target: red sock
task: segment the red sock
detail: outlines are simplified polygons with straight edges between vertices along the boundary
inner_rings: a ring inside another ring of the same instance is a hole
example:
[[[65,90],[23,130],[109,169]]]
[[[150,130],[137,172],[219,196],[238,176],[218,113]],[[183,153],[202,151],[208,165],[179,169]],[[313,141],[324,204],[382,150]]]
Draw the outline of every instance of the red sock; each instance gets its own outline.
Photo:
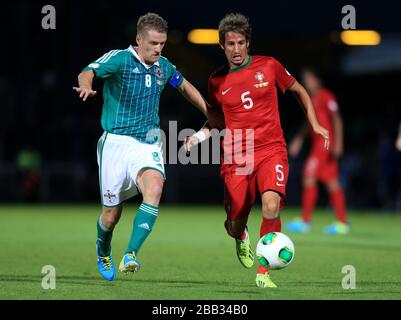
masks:
[[[261,237],[266,234],[272,232],[280,232],[281,230],[281,222],[280,218],[274,219],[275,220],[270,220],[263,218],[262,221],[260,229],[260,237]]]
[[[245,241],[247,239],[248,235],[247,231],[245,230],[244,230],[240,238],[241,240]]]
[[[270,272],[268,268],[264,267],[263,265],[259,265],[257,272],[257,274],[263,274],[268,273]]]
[[[346,205],[344,193],[341,187],[329,193],[330,199],[331,204],[334,209],[336,216],[338,220],[339,221],[343,223],[347,223]]]
[[[311,186],[306,186],[303,188],[302,195],[302,217],[303,221],[308,223],[310,222],[312,213],[315,207],[318,194],[318,186],[316,185],[309,185]]]

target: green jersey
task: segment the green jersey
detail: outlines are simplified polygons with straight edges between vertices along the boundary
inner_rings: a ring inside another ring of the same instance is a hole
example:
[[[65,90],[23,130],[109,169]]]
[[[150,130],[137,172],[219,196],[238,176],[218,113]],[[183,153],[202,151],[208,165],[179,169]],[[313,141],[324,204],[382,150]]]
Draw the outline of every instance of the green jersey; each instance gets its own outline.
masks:
[[[160,96],[165,85],[171,78],[175,77],[177,72],[176,67],[169,62],[166,58],[162,57],[154,64],[149,66],[142,62],[134,48],[131,46],[125,50],[112,50],[87,66],[82,71],[93,70],[96,76],[105,79],[103,89],[103,106],[101,122],[103,129],[107,132],[115,134],[131,136],[140,141],[148,143],[154,143],[158,141],[159,137],[159,128],[160,120],[158,116]],[[184,81],[181,76],[178,85]]]

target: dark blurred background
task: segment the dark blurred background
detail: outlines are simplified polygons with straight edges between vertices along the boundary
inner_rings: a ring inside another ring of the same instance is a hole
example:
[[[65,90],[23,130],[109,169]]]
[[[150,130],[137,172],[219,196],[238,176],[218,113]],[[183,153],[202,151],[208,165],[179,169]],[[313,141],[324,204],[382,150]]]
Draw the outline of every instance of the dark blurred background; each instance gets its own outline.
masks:
[[[350,208],[376,208],[401,211],[401,154],[393,147],[401,117],[400,85],[401,81],[401,38],[400,5],[395,1],[350,1],[295,1],[285,0],[248,2],[224,1],[175,2],[171,1],[39,1],[17,0],[12,3],[0,5],[2,43],[0,77],[0,95],[2,118],[0,129],[0,202],[99,202],[96,142],[102,133],[100,122],[102,98],[100,94],[83,104],[72,89],[82,68],[112,49],[124,49],[134,43],[137,17],[147,12],[157,12],[169,22],[169,38],[163,54],[207,97],[207,79],[212,72],[225,63],[224,52],[216,45],[196,45],[188,43],[187,34],[193,28],[217,28],[219,20],[228,12],[239,12],[249,16],[253,29],[251,54],[271,55],[283,63],[292,74],[299,78],[299,71],[304,65],[313,66],[321,71],[327,87],[337,95],[345,126],[345,153],[341,161],[341,178]],[[166,164],[167,182],[163,197],[164,203],[222,203],[223,191],[218,165],[172,165]],[[189,128],[199,129],[206,119],[175,90],[168,85],[162,95],[160,107],[161,127],[167,131],[170,121],[178,121],[178,129]],[[382,40],[379,46],[346,46],[337,39],[341,30],[342,6],[352,3],[356,10],[356,29],[372,29],[381,33]],[[293,96],[280,94],[280,108],[282,124],[287,142],[291,139],[303,123],[305,116]],[[306,145],[301,156],[290,160],[291,168],[287,192],[289,205],[299,206],[301,188],[300,171],[308,150]],[[43,5],[52,4],[56,9],[56,30],[44,30],[41,26]],[[95,82],[95,88],[101,93],[102,82]],[[324,197],[319,200],[322,205],[326,203]]]

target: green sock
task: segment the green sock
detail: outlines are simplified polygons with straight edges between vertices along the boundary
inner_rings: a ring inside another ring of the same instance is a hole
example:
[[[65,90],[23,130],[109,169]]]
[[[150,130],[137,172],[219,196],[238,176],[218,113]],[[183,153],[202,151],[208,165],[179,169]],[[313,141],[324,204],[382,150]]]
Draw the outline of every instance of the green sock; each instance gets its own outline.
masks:
[[[131,236],[128,247],[125,253],[129,253],[134,251],[137,254],[142,245],[152,230],[154,224],[158,215],[158,207],[153,206],[143,202],[139,208],[133,223],[133,228]]]
[[[101,220],[102,216],[101,215],[97,221],[97,237],[98,255],[101,256],[109,256],[111,253],[111,242],[113,231],[108,229],[103,225]]]

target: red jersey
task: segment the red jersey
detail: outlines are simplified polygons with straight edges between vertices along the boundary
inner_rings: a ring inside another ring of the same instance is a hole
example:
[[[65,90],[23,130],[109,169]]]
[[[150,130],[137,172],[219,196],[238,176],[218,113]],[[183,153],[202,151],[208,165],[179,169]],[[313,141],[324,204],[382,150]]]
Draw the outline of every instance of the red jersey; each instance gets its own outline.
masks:
[[[317,119],[321,126],[325,128],[329,131],[330,139],[330,150],[334,145],[334,130],[332,120],[332,114],[338,112],[338,106],[335,95],[331,92],[324,88],[322,88],[314,94],[311,98],[316,112]],[[332,150],[326,151],[324,148],[324,139],[321,135],[311,132],[312,143],[311,148],[311,153],[318,155],[326,156],[331,154],[330,151]]]
[[[268,151],[280,147],[285,148],[286,146],[281,126],[278,105],[277,86],[284,92],[295,82],[295,78],[276,60],[272,57],[264,56],[249,56],[248,62],[244,65],[230,70],[226,67],[221,68],[210,76],[208,85],[209,95],[212,106],[223,111],[226,127],[232,134],[225,134],[223,145],[224,153],[230,153],[237,151],[236,144],[242,153],[248,150],[247,142],[253,129],[254,151]],[[242,134],[236,134],[235,129]],[[228,144],[233,149],[228,149]]]

